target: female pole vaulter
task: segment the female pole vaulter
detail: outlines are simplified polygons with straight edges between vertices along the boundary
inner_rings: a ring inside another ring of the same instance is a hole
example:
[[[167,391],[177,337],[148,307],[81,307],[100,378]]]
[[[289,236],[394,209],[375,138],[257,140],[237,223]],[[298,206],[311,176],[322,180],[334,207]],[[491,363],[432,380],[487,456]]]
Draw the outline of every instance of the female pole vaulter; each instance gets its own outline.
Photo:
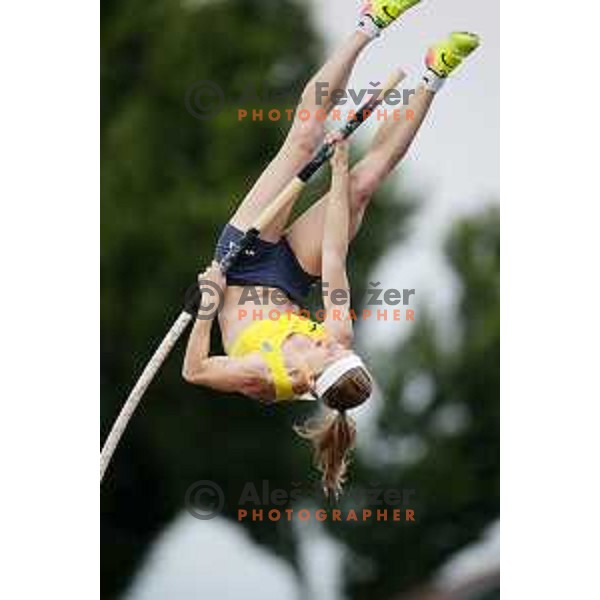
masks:
[[[325,136],[324,123],[313,116],[320,110],[330,111],[334,104],[330,96],[317,103],[317,88],[331,92],[345,88],[357,57],[377,35],[420,0],[369,0],[361,8],[357,30],[342,44],[304,89],[298,110],[309,111],[310,120],[296,119],[280,151],[259,178],[220,235],[213,264],[199,276],[200,283],[209,281],[223,289],[225,301],[218,315],[226,356],[209,356],[210,333],[214,317],[196,319],[190,335],[183,367],[183,377],[190,383],[266,401],[283,401],[311,397],[322,400],[329,410],[323,419],[297,429],[298,433],[313,443],[316,464],[322,470],[324,492],[338,496],[344,479],[349,451],[353,448],[356,432],[354,421],[345,412],[365,402],[372,394],[373,382],[367,367],[352,349],[353,337],[349,293],[342,304],[332,302],[331,293],[324,294],[325,319],[318,323],[299,314],[312,283],[322,278],[328,291],[349,289],[346,267],[348,245],[357,232],[373,193],[407,152],[436,95],[452,71],[480,44],[476,34],[456,32],[427,51],[424,79],[409,102],[410,119],[383,121],[365,157],[349,170],[347,142],[339,142],[332,160],[331,190],[287,228],[291,207],[287,207],[263,230],[253,246],[223,276],[217,264],[232,244],[237,243],[279,192],[311,158]],[[256,304],[244,301],[248,296],[245,286],[260,287],[262,319],[256,317]],[[215,301],[204,295],[200,307],[200,313]],[[281,318],[267,317],[274,310]],[[328,140],[337,141],[333,133]]]

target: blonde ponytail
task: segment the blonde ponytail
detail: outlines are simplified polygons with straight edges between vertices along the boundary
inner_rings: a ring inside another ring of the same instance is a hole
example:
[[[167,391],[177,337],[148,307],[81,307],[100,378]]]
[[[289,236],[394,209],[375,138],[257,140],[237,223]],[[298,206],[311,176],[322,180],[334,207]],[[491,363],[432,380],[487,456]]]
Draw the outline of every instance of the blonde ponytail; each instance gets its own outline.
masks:
[[[342,411],[329,410],[322,419],[315,418],[310,420],[302,426],[295,426],[295,431],[304,439],[310,441],[313,447],[313,453],[315,465],[322,473],[322,481],[324,493],[337,499],[341,493],[345,479],[350,453],[354,449],[356,436],[356,427],[354,419]]]

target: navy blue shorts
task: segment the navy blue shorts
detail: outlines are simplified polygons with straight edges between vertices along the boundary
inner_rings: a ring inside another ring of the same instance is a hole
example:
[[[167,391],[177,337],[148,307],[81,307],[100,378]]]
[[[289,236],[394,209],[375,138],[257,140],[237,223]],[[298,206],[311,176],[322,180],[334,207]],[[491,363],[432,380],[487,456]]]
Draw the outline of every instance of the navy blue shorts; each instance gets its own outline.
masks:
[[[285,292],[295,303],[304,306],[311,288],[320,278],[309,274],[303,269],[285,237],[281,237],[279,241],[275,243],[257,239],[253,246],[244,252],[226,273],[228,285],[257,285],[278,288]],[[215,258],[218,262],[227,253],[232,243],[238,243],[245,233],[228,223],[221,234],[216,247]]]

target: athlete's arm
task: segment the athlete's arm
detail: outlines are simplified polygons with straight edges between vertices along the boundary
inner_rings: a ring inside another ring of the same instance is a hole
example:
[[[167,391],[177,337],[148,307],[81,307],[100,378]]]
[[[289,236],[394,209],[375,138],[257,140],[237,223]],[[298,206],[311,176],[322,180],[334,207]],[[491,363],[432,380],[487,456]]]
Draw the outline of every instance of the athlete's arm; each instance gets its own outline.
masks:
[[[248,358],[233,358],[226,356],[211,356],[191,364],[184,365],[183,376],[188,383],[209,387],[215,390],[223,392],[239,393],[253,397],[258,397],[257,390],[261,389],[262,378],[255,365]]]
[[[350,210],[349,206],[350,190],[350,181],[348,169],[348,143],[344,141],[337,143],[335,153],[331,160],[332,172],[332,183],[325,217],[322,256],[322,281],[327,284],[324,288],[324,305],[326,312],[325,327],[329,334],[345,347],[351,347],[353,338],[352,321],[347,317],[350,306],[350,291],[346,268],[346,262],[349,240]]]
[[[189,338],[183,365],[182,375],[185,380],[192,384],[206,386],[222,392],[231,392],[246,393],[256,388],[258,373],[252,362],[245,358],[233,358],[226,356],[215,356],[209,357],[211,331],[216,313],[209,319],[196,319]],[[226,281],[217,264],[213,263],[207,270],[198,277],[199,281],[211,281],[225,292]],[[208,315],[214,302],[211,297],[202,297],[199,315]]]

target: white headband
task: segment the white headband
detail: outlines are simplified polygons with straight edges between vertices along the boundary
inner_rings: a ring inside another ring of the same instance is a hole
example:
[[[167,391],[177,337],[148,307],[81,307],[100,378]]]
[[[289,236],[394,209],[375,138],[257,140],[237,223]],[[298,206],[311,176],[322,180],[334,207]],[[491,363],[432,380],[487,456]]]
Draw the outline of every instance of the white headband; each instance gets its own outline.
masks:
[[[368,371],[364,363],[358,355],[352,353],[337,360],[326,368],[317,379],[315,383],[315,390],[318,396],[322,397],[328,389],[332,387],[337,382],[341,376],[353,368],[360,367]]]

